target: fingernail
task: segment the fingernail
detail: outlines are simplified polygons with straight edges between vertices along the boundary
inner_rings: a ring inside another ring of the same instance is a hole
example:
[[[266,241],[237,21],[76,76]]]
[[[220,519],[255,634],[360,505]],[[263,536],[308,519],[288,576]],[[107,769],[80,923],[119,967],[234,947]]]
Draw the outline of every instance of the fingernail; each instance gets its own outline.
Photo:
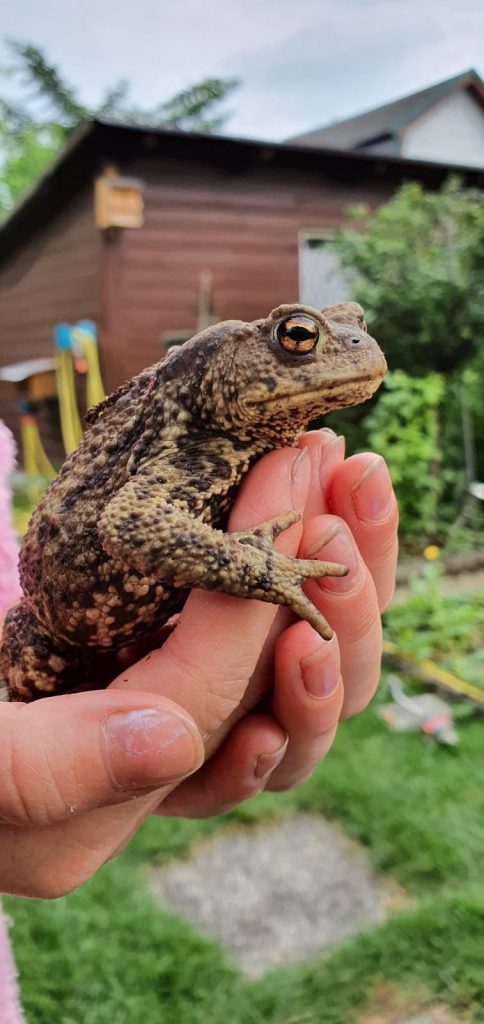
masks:
[[[300,670],[305,688],[310,696],[320,699],[327,698],[336,691],[339,681],[339,666],[338,659],[328,652],[327,645],[323,645],[300,661]]]
[[[333,452],[336,450],[341,449],[342,454],[344,454],[345,446],[345,438],[342,436],[337,434],[329,428],[323,428],[318,432],[322,435],[324,435],[321,439],[322,443],[321,447],[322,451],[322,459],[327,451]]]
[[[336,435],[331,431],[332,437],[325,440],[321,447],[319,471],[320,481],[323,488],[327,486],[328,482],[328,468],[332,463],[344,458],[345,450],[345,438]]]
[[[348,571],[345,576],[323,576],[317,580],[319,586],[324,590],[339,593],[343,593],[354,589],[356,578],[355,573],[361,570],[356,547],[348,531],[342,524],[338,523],[322,536],[319,546],[316,542],[310,550],[309,557],[344,565]]]
[[[274,752],[260,755],[257,759],[254,771],[254,776],[260,780],[268,777],[282,761],[287,749],[288,743],[288,736],[283,744],[279,749]]]
[[[378,455],[367,466],[352,488],[352,501],[356,514],[360,520],[377,522],[385,518],[390,509],[393,492],[391,479],[385,461]]]
[[[340,534],[342,529],[341,523],[337,522],[330,526],[326,532],[319,537],[317,541],[306,550],[305,555],[306,558],[312,558],[320,555],[323,549],[332,539]]]
[[[105,719],[101,726],[101,732],[105,758],[110,777],[116,789],[127,791],[154,788],[189,774],[199,766],[201,759],[198,738],[193,726],[180,715],[165,709],[147,709],[115,712]]]
[[[291,467],[292,497],[294,510],[302,511],[307,495],[309,485],[310,469],[310,461],[308,452],[306,448],[302,448],[293,461]]]

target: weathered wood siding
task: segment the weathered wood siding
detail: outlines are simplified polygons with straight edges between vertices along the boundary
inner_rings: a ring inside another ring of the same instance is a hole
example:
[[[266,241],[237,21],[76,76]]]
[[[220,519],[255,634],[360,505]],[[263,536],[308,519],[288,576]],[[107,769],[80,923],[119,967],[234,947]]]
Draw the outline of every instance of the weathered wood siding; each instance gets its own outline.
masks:
[[[102,243],[93,221],[92,188],[90,183],[86,191],[29,242],[12,255],[11,259],[0,266],[0,366],[29,359],[53,355],[53,327],[60,322],[72,322],[81,318],[89,318],[99,322],[101,318],[101,259]],[[16,427],[15,389],[0,382],[0,416],[12,428]],[[47,439],[47,446],[53,455],[52,448],[51,439]]]
[[[348,186],[314,173],[258,167],[246,173],[155,158],[130,165],[127,171],[144,181],[145,221],[143,228],[123,231],[107,253],[105,293],[110,311],[105,320],[111,325],[103,340],[107,380],[110,387],[160,358],[164,332],[195,331],[200,274],[209,271],[213,276],[214,315],[217,320],[229,318],[256,319],[281,302],[298,299],[298,236],[300,229],[332,229],[341,224],[347,204],[360,200],[376,205],[390,195],[391,188],[386,181]]]

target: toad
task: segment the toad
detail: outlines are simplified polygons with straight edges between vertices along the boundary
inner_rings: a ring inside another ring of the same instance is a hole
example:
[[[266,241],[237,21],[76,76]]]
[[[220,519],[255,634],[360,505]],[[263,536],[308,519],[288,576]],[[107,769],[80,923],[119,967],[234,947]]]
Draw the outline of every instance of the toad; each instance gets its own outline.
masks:
[[[376,391],[387,369],[380,347],[367,333],[361,307],[350,302],[320,310],[299,304],[280,305],[265,318],[249,323],[231,320],[211,326],[126,383],[87,414],[85,434],[79,448],[68,457],[34,512],[20,552],[20,575],[24,597],[7,615],[0,650],[0,699],[27,701],[89,685],[88,652],[117,650],[155,632],[182,607],[191,588],[196,587],[288,606],[327,639],[332,635],[330,626],[301,589],[305,579],[346,574],[344,566],[317,560],[288,558],[273,548],[274,539],[299,518],[293,510],[251,530],[231,534],[223,531],[240,481],[257,459],[272,448],[293,445],[304,428],[327,411],[364,402]]]

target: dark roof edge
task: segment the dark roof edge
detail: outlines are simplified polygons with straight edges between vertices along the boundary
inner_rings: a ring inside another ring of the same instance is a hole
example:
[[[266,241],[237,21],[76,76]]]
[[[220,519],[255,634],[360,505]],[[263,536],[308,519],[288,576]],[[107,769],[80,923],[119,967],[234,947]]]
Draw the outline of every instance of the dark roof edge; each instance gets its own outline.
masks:
[[[158,146],[144,149],[147,154],[161,151],[183,158],[190,156],[229,161],[237,156],[238,166],[243,157],[246,166],[253,165],[254,161],[283,163],[291,162],[301,167],[308,166],[343,175],[350,167],[354,173],[359,165],[364,173],[381,173],[385,169],[395,177],[408,180],[414,176],[442,182],[451,173],[460,174],[468,180],[484,186],[484,169],[462,165],[448,165],[433,161],[409,160],[398,155],[378,154],[307,146],[293,142],[279,142],[161,129],[148,125],[127,125],[103,119],[94,119],[79,126],[72,134],[62,150],[35,185],[19,203],[0,226],[0,261],[4,260],[58,213],[70,198],[81,190],[106,162],[124,159],[127,142],[136,153],[143,138],[156,139]]]
[[[434,93],[432,97],[432,87],[420,91],[424,95],[429,94],[416,117],[422,116],[437,103],[456,92],[471,90],[476,94],[480,103],[484,108],[484,83],[481,77],[475,69],[471,68],[466,71],[434,86]],[[413,110],[407,109],[406,113],[401,113],[394,123],[395,130],[401,133],[415,117]],[[419,94],[415,92],[413,99],[417,98]],[[409,95],[409,101],[413,98]]]
[[[411,119],[415,118],[415,108],[413,104],[420,98],[424,101],[417,117],[427,110],[442,98],[463,88],[472,89],[477,93],[484,106],[484,81],[474,68],[470,68],[449,78],[396,98],[385,103],[365,109],[355,114],[329,122],[309,131],[301,133],[286,140],[291,142],[301,141],[309,136],[325,135],[335,129],[358,123],[386,111],[392,111],[396,106],[402,112],[394,121],[392,117],[386,126],[390,132],[398,132],[405,128]],[[358,145],[364,145],[364,139]]]

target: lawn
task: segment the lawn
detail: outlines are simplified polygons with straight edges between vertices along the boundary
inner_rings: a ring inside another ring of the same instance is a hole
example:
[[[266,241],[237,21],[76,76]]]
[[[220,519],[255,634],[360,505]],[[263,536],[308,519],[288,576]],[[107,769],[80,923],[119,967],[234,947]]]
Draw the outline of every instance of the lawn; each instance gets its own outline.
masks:
[[[392,983],[409,998],[438,999],[467,1021],[484,1021],[484,751],[482,718],[471,716],[459,720],[460,743],[456,750],[440,747],[421,735],[392,735],[378,719],[373,705],[360,717],[342,725],[331,755],[302,788],[279,796],[262,795],[229,815],[205,823],[154,819],[146,823],[124,853],[75,894],[49,904],[7,899],[7,908],[14,921],[13,939],[20,970],[23,999],[29,1024],[201,1024],[349,1024],[364,1012],[381,982]],[[338,821],[366,847],[375,865],[405,888],[408,908],[339,947],[333,954],[269,973],[259,982],[249,982],[227,961],[222,950],[175,916],[158,910],[150,896],[145,877],[145,865],[185,854],[196,840],[222,829],[253,824],[298,810],[323,814]],[[454,641],[460,670],[475,669],[483,605],[483,595],[466,602],[450,599],[429,619],[429,604],[440,604],[431,585],[410,599],[415,633],[429,652],[438,656],[438,614],[460,635]],[[405,637],[409,605],[390,614],[387,625],[393,638]],[[442,655],[452,668],[452,648],[445,638]]]

